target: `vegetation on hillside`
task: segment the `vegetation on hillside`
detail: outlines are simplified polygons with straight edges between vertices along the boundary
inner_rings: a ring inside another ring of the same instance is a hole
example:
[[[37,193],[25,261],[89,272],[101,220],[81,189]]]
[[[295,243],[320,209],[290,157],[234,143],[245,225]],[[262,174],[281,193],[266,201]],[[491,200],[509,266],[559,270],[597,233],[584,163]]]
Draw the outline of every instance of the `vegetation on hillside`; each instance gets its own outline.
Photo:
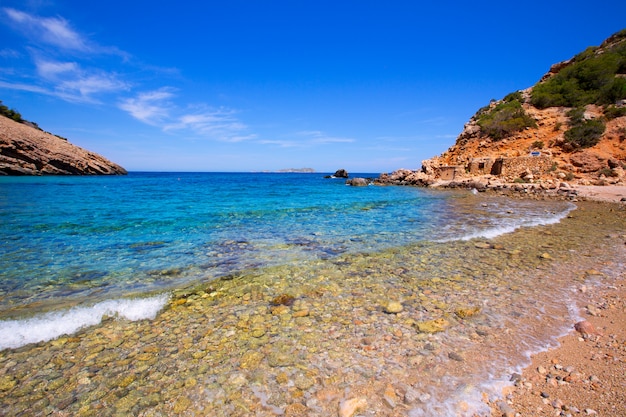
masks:
[[[531,104],[540,109],[551,107],[577,107],[589,104],[606,105],[614,104],[619,100],[626,99],[626,29],[610,37],[613,45],[606,48],[591,47],[573,58],[571,63],[556,74],[545,81],[536,85],[533,89],[531,100]]]
[[[503,101],[493,106],[489,106],[482,109],[477,113],[477,123],[483,132],[495,140],[500,140],[512,134],[523,130],[528,127],[536,127],[536,121],[526,113],[521,104],[523,100],[521,92],[515,92],[506,96]]]
[[[0,99],[0,115],[4,116],[13,120],[17,122],[22,123],[24,122],[20,113],[13,109],[11,109],[4,105],[2,101]]]
[[[602,120],[596,119],[586,119],[584,116],[584,107],[578,107],[569,111],[567,114],[570,119],[570,129],[567,130],[564,135],[565,139],[565,144],[573,149],[580,148],[585,148],[592,147],[598,143],[605,130],[605,124]]]
[[[569,124],[562,147],[569,151],[596,146],[606,129],[605,121],[626,115],[626,106],[616,104],[626,98],[626,28],[609,38],[599,47],[591,47],[576,56],[555,74],[534,86],[529,98],[525,99],[520,91],[507,95],[502,101],[494,102],[478,111],[474,117],[483,134],[495,140],[500,140],[530,127],[537,127],[536,121],[527,114],[522,104],[529,103],[540,110],[550,107],[569,107]],[[592,104],[604,107],[604,117],[594,119],[584,118],[585,106]],[[539,149],[538,142],[534,142],[533,147]],[[560,130],[560,124],[554,128]]]

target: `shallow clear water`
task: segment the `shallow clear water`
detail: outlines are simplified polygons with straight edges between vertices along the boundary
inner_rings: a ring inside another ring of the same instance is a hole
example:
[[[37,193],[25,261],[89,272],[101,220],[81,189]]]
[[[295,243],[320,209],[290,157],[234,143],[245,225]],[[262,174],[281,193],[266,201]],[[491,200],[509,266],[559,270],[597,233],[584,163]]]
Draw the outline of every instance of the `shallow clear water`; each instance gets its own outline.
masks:
[[[231,173],[132,173],[123,177],[0,177],[0,318],[27,315],[41,310],[87,302],[91,303],[117,297],[166,290],[191,282],[238,274],[245,270],[314,259],[327,259],[345,253],[373,252],[426,240],[454,240],[480,236],[492,236],[511,231],[518,227],[557,221],[571,209],[571,203],[535,202],[479,198],[468,192],[435,192],[409,187],[349,187],[340,179],[329,179],[320,174]]]
[[[623,275],[626,225],[622,207],[592,204],[513,199],[466,191],[434,191],[405,187],[351,187],[315,174],[132,174],[127,177],[54,178],[0,178],[1,241],[0,350],[0,401],[10,415],[46,415],[61,412],[74,415],[163,415],[270,416],[304,410],[311,416],[336,415],[338,405],[351,398],[367,399],[362,415],[463,416],[491,415],[486,401],[501,398],[501,390],[528,360],[529,355],[550,346],[579,319],[577,305],[589,294]],[[403,311],[391,315],[386,309],[389,302],[400,302]],[[293,305],[275,305],[284,296],[293,297]]]

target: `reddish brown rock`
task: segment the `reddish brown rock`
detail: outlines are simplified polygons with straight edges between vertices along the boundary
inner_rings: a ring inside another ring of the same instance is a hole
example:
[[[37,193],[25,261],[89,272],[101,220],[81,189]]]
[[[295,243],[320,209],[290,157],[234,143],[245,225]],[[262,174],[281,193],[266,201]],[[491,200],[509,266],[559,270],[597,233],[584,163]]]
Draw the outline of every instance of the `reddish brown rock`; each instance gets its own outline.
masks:
[[[123,175],[128,172],[122,167],[97,154],[84,149],[70,143],[67,140],[27,125],[16,122],[0,115],[0,175]]]
[[[572,154],[570,158],[572,164],[579,169],[580,172],[587,173],[594,172],[604,168],[608,167],[606,161],[601,158],[597,155],[591,152],[584,151]]]
[[[574,325],[575,330],[582,334],[584,336],[590,336],[599,334],[591,323],[587,321],[580,321]]]

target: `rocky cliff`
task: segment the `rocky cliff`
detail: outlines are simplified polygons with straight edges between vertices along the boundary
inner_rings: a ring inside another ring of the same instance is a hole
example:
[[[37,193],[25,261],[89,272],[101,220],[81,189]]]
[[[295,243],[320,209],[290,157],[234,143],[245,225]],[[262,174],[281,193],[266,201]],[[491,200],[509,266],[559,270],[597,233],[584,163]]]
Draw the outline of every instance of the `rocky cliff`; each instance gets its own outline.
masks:
[[[0,116],[0,175],[123,175],[127,173],[125,169],[101,156],[72,144],[66,140],[23,123],[19,123],[4,116]]]
[[[587,185],[625,184],[626,177],[626,30],[609,37],[600,47],[591,47],[570,60],[553,65],[535,86],[509,94],[502,100],[493,101],[478,111],[464,127],[455,144],[441,155],[422,162],[422,170],[401,170],[382,176],[379,182],[424,185],[469,183],[475,186],[477,182],[484,185],[508,183],[523,184],[538,184],[545,188],[557,188],[563,183]]]

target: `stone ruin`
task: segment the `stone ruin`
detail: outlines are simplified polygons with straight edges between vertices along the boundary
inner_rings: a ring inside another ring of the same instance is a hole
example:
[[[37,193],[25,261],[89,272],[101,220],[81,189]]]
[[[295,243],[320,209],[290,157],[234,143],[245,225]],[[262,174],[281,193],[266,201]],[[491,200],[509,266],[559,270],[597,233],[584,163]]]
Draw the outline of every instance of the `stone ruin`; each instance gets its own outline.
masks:
[[[490,175],[513,178],[518,178],[528,173],[538,176],[545,175],[553,169],[554,162],[550,156],[538,154],[532,154],[528,156],[514,157],[501,157],[497,158],[489,157],[473,158],[466,166],[458,165],[429,166],[436,178],[443,180],[454,180],[460,177]]]

